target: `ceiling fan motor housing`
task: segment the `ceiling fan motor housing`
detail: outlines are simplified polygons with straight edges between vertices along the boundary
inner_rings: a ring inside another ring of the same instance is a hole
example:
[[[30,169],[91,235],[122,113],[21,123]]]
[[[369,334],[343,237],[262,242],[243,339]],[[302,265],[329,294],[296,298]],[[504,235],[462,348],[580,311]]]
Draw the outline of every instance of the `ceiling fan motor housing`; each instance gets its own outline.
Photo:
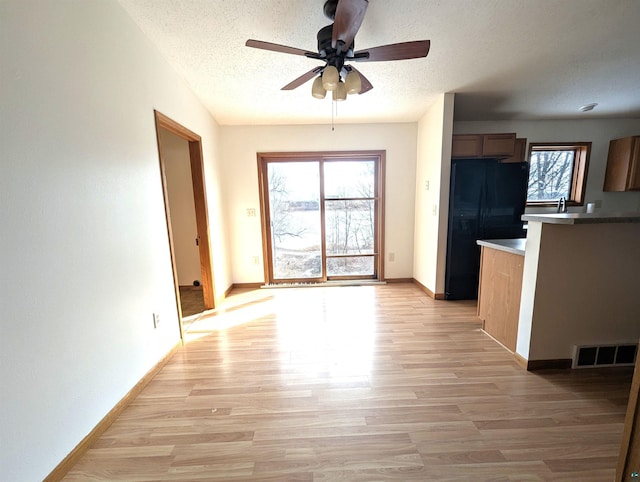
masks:
[[[337,9],[338,0],[327,0],[324,5],[323,10],[326,17],[333,21],[335,18],[336,9]]]
[[[318,51],[322,58],[326,60],[327,64],[335,66],[339,71],[342,70],[345,61],[348,54],[354,50],[354,41],[348,49],[340,48],[340,52],[332,47],[332,40],[333,24],[321,28],[317,35],[318,45]]]

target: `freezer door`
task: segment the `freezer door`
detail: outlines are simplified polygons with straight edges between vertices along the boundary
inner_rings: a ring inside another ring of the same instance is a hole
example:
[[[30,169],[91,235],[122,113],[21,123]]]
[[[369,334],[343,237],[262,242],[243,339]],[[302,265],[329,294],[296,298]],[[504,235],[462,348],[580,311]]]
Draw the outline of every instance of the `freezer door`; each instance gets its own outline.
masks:
[[[481,212],[480,228],[481,239],[519,238],[525,236],[522,219],[526,203],[528,179],[528,163],[494,163],[487,166],[487,172],[485,190]]]

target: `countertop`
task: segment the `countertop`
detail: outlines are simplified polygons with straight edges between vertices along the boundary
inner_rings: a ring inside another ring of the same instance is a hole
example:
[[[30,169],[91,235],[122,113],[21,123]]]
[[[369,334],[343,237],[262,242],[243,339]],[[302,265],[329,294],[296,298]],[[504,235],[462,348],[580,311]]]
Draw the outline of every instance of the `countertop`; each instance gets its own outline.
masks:
[[[476,241],[478,245],[507,252],[518,255],[525,256],[525,250],[526,238],[517,238],[515,239],[502,239],[480,240]]]
[[[547,214],[524,214],[521,219],[528,222],[538,222],[554,224],[594,224],[617,223],[640,223],[640,212],[632,212],[628,213],[569,213]]]

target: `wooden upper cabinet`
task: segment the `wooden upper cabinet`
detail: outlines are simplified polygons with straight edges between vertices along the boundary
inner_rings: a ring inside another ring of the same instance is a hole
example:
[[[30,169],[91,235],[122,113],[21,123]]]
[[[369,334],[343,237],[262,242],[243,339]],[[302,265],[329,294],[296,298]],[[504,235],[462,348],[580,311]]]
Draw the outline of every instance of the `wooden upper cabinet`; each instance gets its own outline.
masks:
[[[501,161],[503,163],[517,163],[526,162],[526,152],[527,138],[515,138],[515,145],[514,152],[513,156],[506,158]]]
[[[604,184],[603,190],[620,192],[640,190],[640,136],[632,136],[624,138],[618,139],[610,141]]]
[[[465,158],[482,157],[483,139],[481,135],[454,135],[452,143],[452,158]]]
[[[483,135],[483,157],[510,157],[514,155],[516,135],[515,133],[510,133],[508,134],[491,134]]]
[[[505,134],[482,134],[460,135],[454,135],[452,141],[452,158],[507,158],[514,155],[516,136],[515,132]]]

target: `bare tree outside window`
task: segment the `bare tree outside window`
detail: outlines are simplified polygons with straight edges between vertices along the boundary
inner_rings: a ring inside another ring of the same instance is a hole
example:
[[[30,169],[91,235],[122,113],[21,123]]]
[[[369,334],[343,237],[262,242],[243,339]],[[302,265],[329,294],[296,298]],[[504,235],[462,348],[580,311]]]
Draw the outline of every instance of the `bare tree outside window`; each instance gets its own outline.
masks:
[[[296,226],[292,226],[292,219],[289,215],[290,205],[292,204],[290,201],[289,190],[287,186],[287,179],[278,169],[269,169],[269,190],[271,229],[272,235],[278,242],[282,242],[285,237],[301,237],[305,231],[305,227],[300,225]]]
[[[556,201],[563,197],[568,200],[571,195],[571,191],[575,154],[575,150],[531,150],[530,167],[527,201]]]

